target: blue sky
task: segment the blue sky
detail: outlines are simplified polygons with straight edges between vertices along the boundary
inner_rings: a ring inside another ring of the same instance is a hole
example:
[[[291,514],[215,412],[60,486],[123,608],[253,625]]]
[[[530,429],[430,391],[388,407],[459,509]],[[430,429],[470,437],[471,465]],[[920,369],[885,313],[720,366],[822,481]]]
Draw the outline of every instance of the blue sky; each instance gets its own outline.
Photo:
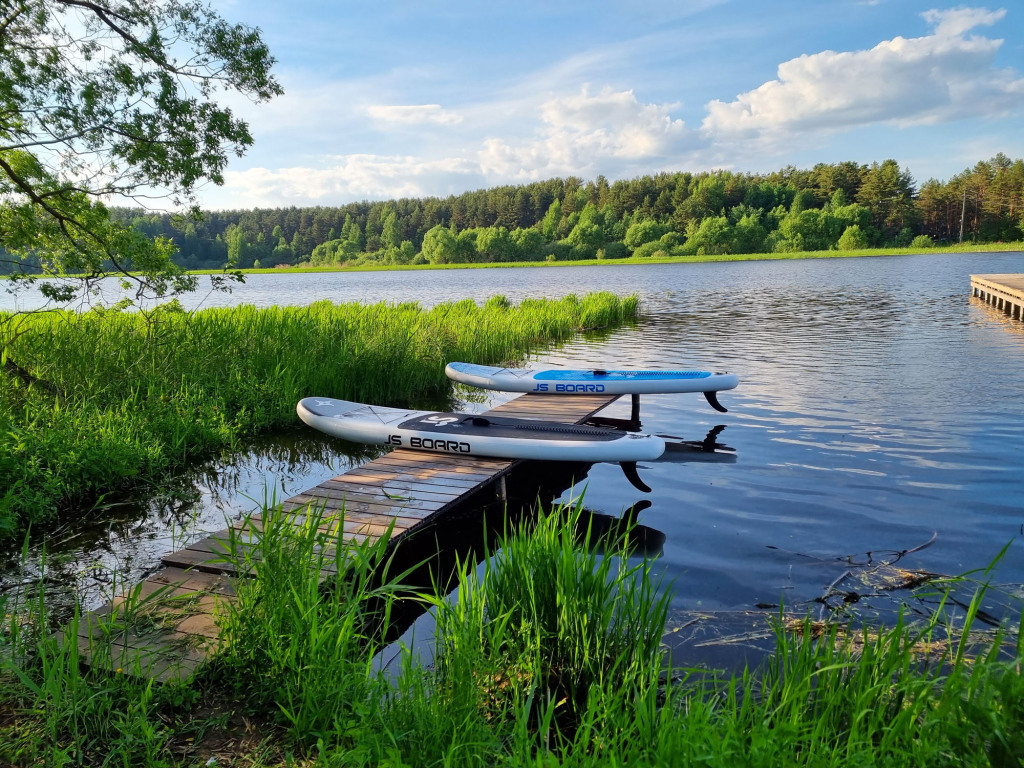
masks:
[[[454,194],[473,189],[574,175],[590,180],[603,173],[610,181],[664,171],[728,169],[755,172],[849,160],[865,163],[894,158],[918,180],[945,179],[998,152],[1024,158],[1024,4],[953,5],[931,0],[607,0],[498,3],[426,0],[394,2],[328,2],[324,0],[217,0],[214,5],[227,19],[259,26],[278,61],[276,71],[286,94],[261,106],[231,99],[237,111],[249,120],[256,142],[244,158],[231,160],[225,186],[204,188],[199,201],[208,209],[345,204],[352,201]]]

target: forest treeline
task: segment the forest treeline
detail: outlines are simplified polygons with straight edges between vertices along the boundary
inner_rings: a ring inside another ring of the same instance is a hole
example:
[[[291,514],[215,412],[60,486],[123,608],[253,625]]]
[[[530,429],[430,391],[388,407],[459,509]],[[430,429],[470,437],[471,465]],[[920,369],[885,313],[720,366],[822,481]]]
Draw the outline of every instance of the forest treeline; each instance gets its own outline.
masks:
[[[1021,241],[1024,228],[1024,161],[999,154],[943,182],[933,179],[917,186],[909,170],[900,168],[895,159],[864,166],[855,162],[821,163],[806,171],[790,167],[766,175],[723,171],[704,173],[665,173],[609,183],[603,176],[588,182],[575,177],[468,192],[460,195],[353,203],[336,207],[283,208],[205,212],[202,222],[130,209],[112,209],[112,215],[149,236],[172,238],[179,250],[177,261],[186,268],[265,267],[294,264],[327,265],[493,262],[785,252],[965,242]]]

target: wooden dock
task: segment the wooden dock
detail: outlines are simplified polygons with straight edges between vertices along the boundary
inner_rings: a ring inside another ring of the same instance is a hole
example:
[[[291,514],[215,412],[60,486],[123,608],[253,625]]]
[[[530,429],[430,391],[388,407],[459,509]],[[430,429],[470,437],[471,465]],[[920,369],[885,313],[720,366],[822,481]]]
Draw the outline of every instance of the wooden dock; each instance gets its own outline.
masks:
[[[981,299],[1016,319],[1024,320],[1024,274],[987,274],[983,275],[971,275],[971,283],[972,295]]]
[[[218,611],[234,599],[232,565],[223,558],[232,532],[229,527],[162,558],[161,569],[80,620],[77,641],[82,660],[93,666],[152,678],[163,682],[185,680],[219,649]],[[505,478],[522,460],[469,457],[398,449],[283,501],[285,511],[300,510],[310,505],[325,507],[325,521],[344,508],[344,538],[357,540],[378,539],[389,534],[391,547],[464,505],[505,497]],[[617,396],[591,395],[560,397],[524,395],[489,411],[489,415],[551,420],[579,424],[616,400]],[[232,527],[237,531],[245,524],[240,521]]]

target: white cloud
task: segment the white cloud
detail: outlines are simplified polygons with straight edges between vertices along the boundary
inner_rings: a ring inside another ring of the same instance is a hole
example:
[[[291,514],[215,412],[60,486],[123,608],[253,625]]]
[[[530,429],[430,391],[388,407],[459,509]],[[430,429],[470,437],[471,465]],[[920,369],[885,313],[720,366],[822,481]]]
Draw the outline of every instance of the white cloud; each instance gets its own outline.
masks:
[[[848,52],[826,51],[793,59],[778,65],[778,78],[740,95],[732,102],[710,101],[702,127],[715,140],[756,134],[769,139],[815,130],[836,130],[885,121],[901,125],[924,124],[1000,114],[1024,104],[1024,79],[1011,70],[993,69],[992,62],[1003,41],[965,34],[978,25],[990,25],[1003,17],[1004,11],[989,12],[983,9],[958,8],[947,11],[930,11],[922,15],[934,28],[933,34],[917,38],[896,37],[867,50]]]
[[[427,104],[425,105],[372,105],[367,108],[367,112],[374,118],[383,122],[415,125],[420,124],[454,125],[462,121],[462,116],[458,113],[443,109],[439,104]]]
[[[572,174],[614,173],[625,168],[636,173],[649,171],[652,166],[675,156],[695,136],[670,114],[677,104],[642,104],[632,91],[603,90],[593,95],[585,86],[580,92],[552,98],[540,104],[517,104],[517,111],[532,111],[536,121],[533,136],[521,139],[481,138],[475,151],[471,145],[463,152],[450,147],[439,156],[352,154],[325,158],[322,167],[297,166],[277,169],[258,167],[225,173],[225,188],[204,191],[205,206],[220,207],[219,199],[230,199],[232,207],[261,207],[330,204],[338,200],[371,199],[444,195],[486,185]],[[381,107],[378,117],[410,121],[423,115],[406,107]]]
[[[356,154],[327,159],[326,168],[293,167],[277,169],[253,168],[243,171],[228,171],[225,175],[224,195],[211,194],[206,197],[229,197],[232,208],[291,206],[335,204],[339,200],[373,199],[428,196],[463,190],[469,184],[481,184],[478,167],[459,158],[424,159],[410,156],[388,156]],[[222,207],[212,199],[208,207]]]
[[[991,26],[1006,16],[1006,10],[989,11],[983,8],[958,7],[953,9],[943,10],[931,9],[920,14],[925,21],[934,26],[934,33],[938,36],[960,36],[978,26]]]
[[[568,173],[584,173],[609,162],[651,161],[678,151],[690,138],[683,121],[672,117],[671,112],[678,104],[642,104],[632,90],[620,91],[605,89],[593,96],[585,85],[580,93],[551,99],[541,105],[540,117],[543,124],[535,138],[513,144],[499,138],[488,138],[478,154],[482,170],[486,175],[514,179],[539,178]]]

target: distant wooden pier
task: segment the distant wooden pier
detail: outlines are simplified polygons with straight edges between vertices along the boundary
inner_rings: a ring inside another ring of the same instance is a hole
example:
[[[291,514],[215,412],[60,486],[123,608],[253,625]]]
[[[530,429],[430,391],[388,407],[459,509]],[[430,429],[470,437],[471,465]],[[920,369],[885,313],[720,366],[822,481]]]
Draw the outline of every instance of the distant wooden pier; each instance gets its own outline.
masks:
[[[971,283],[972,295],[981,299],[1016,319],[1024,320],[1024,274],[988,274],[984,275],[971,275]]]
[[[220,648],[217,612],[234,600],[232,565],[224,559],[233,529],[225,529],[163,557],[161,569],[97,610],[81,616],[77,641],[82,660],[94,666],[152,678],[163,682],[187,679]],[[504,478],[524,460],[471,457],[398,449],[283,501],[284,510],[293,511],[312,505],[325,508],[325,524],[344,508],[344,538],[351,540],[379,539],[388,534],[390,547],[470,501],[505,497]],[[616,400],[618,396],[590,395],[563,397],[524,395],[489,411],[488,415],[552,420],[573,424],[582,423]],[[245,524],[240,521],[232,527],[237,531]]]

